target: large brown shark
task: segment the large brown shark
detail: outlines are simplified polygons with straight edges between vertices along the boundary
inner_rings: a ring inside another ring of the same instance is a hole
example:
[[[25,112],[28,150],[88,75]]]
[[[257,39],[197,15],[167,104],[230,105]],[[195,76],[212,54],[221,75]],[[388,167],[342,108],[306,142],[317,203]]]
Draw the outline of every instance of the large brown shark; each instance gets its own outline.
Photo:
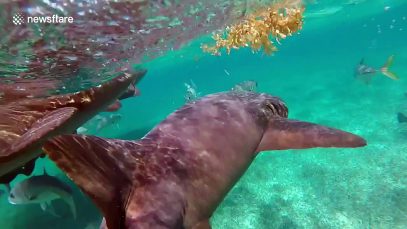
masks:
[[[210,228],[209,219],[221,201],[246,170],[259,152],[269,150],[298,149],[318,147],[361,147],[367,145],[364,139],[351,133],[306,122],[287,119],[288,109],[280,99],[269,95],[243,91],[213,94],[186,105],[173,113],[138,141],[131,141],[108,139],[90,136],[68,135],[58,136],[44,144],[44,150],[57,164],[83,191],[89,195],[101,210],[105,218],[102,228],[121,229],[202,228]]]
[[[144,75],[146,71],[142,70],[132,74],[124,73],[110,81],[99,86],[80,92],[43,98],[19,98],[15,100],[11,100],[8,96],[8,102],[0,107],[0,183],[8,183],[19,173],[30,174],[33,168],[35,159],[41,154],[41,150],[42,144],[49,138],[61,134],[73,133],[76,129],[116,100],[130,85]]]

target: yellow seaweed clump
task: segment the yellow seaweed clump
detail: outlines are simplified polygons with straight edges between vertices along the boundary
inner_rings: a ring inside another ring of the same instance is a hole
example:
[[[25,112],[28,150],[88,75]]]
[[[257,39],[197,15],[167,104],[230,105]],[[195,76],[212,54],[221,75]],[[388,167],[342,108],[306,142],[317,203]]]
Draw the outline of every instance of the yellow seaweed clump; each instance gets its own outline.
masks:
[[[278,43],[280,39],[284,39],[288,36],[290,36],[301,29],[303,24],[303,17],[304,7],[284,7],[283,4],[278,4],[252,14],[239,23],[226,28],[226,38],[222,38],[221,34],[214,34],[213,38],[216,42],[215,46],[202,45],[201,47],[203,51],[211,53],[214,55],[220,55],[220,50],[225,47],[227,54],[230,54],[231,49],[238,49],[241,47],[249,47],[254,51],[252,52],[259,51],[262,47],[265,53],[269,55],[276,51],[277,49],[269,38],[270,35],[274,37]]]

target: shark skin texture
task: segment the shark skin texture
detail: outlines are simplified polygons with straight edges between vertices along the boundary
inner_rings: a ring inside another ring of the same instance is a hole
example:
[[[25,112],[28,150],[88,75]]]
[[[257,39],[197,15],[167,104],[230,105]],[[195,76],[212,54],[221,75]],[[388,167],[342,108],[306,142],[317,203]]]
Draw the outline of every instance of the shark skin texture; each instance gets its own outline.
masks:
[[[116,229],[210,229],[209,219],[217,207],[229,191],[245,172],[253,160],[261,151],[323,147],[363,147],[367,142],[361,137],[344,131],[306,122],[287,119],[288,110],[283,101],[271,95],[248,92],[227,92],[209,95],[187,104],[174,112],[139,140],[130,141],[81,135],[60,135],[45,143],[43,148],[46,154],[90,197],[103,213],[104,217],[101,228]]]
[[[112,103],[126,91],[130,85],[146,74],[146,70],[141,70],[131,74],[123,73],[110,81],[99,86],[75,93],[54,96],[43,98],[23,98],[20,96],[13,100],[9,93],[7,102],[0,107],[0,183],[8,183],[16,177],[19,173],[30,174],[33,169],[35,161],[42,153],[41,148],[43,143],[49,138],[57,135],[74,133],[76,129]]]

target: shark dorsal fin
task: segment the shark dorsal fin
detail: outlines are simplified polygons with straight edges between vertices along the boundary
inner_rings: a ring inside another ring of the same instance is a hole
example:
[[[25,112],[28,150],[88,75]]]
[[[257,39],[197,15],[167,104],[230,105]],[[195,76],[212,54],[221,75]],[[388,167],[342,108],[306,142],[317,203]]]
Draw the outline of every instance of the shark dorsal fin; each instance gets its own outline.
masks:
[[[363,65],[365,61],[364,58],[362,58],[359,63],[359,65]]]
[[[52,160],[86,193],[90,196],[103,213],[105,217],[108,228],[125,228],[125,207],[132,188],[135,182],[142,182],[134,178],[138,168],[142,167],[145,148],[140,142],[111,139],[106,139],[93,136],[77,135],[62,135],[54,138],[46,143],[43,148]]]

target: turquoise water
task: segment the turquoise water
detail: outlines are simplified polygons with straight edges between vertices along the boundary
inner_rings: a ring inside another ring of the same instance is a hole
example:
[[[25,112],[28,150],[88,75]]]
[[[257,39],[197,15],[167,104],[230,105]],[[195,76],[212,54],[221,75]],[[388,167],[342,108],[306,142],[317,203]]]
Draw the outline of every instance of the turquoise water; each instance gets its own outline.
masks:
[[[407,4],[402,2],[384,11],[387,1],[351,6],[342,4],[340,9],[332,6],[328,13],[310,15],[301,33],[282,42],[274,56],[266,56],[262,53],[254,54],[249,50],[233,51],[231,55],[213,56],[202,54],[197,41],[184,49],[156,59],[143,65],[149,72],[139,85],[141,96],[125,100],[119,113],[123,116],[118,128],[112,126],[101,131],[98,135],[111,138],[138,139],[174,110],[184,104],[185,87],[184,82],[194,81],[202,95],[228,90],[236,84],[246,80],[254,80],[258,82],[257,90],[281,97],[287,103],[290,118],[313,122],[346,130],[363,136],[368,142],[368,147],[353,149],[317,149],[264,152],[259,155],[246,173],[224,200],[211,219],[212,228],[407,228],[407,124],[397,123],[396,112],[407,112],[407,64]],[[100,216],[98,211],[87,197],[75,188],[75,199],[79,218],[74,221],[64,203],[57,203],[57,210],[64,213],[62,218],[56,218],[41,210],[38,205],[23,205],[15,206],[8,204],[5,195],[1,197],[0,218],[1,228],[44,228],[97,228]],[[400,81],[394,81],[378,74],[368,86],[354,78],[354,69],[362,57],[370,66],[378,68],[394,53],[395,60],[391,70],[400,77]],[[45,161],[46,170],[74,186],[50,161]],[[363,8],[375,8],[372,12],[356,15]],[[35,174],[41,174],[43,161],[39,161]]]

